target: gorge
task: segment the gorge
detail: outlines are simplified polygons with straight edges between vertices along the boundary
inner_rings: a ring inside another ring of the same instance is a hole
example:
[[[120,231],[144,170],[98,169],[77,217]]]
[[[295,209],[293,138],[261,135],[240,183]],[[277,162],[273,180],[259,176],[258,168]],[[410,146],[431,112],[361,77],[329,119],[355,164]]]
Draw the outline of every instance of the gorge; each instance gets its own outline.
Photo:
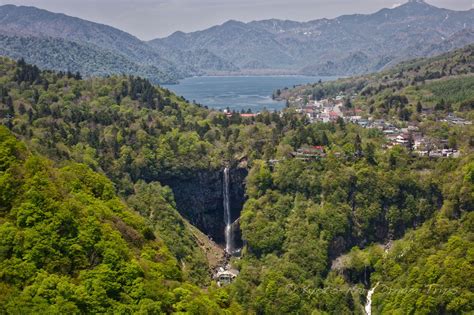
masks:
[[[472,121],[474,55],[472,46],[445,56],[404,65],[386,73],[307,86],[309,96],[357,95],[345,106],[385,118],[400,128],[412,125],[434,140],[460,148],[462,156],[430,159],[400,145],[388,148],[385,133],[346,121],[309,123],[305,116],[288,107],[281,115],[265,111],[249,118],[236,113],[231,115],[191,103],[145,80],[131,76],[83,79],[78,75],[41,70],[20,60],[0,59],[0,139],[0,313],[133,314],[314,314],[361,314],[366,309],[378,313],[462,314],[472,312],[473,275],[471,260],[474,220],[474,173],[472,124],[460,125],[459,121]],[[238,275],[230,285],[217,288],[211,281],[211,271],[224,265],[237,269]],[[240,229],[246,246],[239,260],[223,254],[241,246]],[[296,153],[323,146],[325,151],[303,159]],[[457,124],[443,123],[444,135],[439,133],[440,119],[458,117]],[[342,254],[338,268],[331,268],[331,261]],[[379,243],[394,240],[389,252]],[[399,117],[405,110],[413,114],[409,117]],[[428,109],[434,116],[421,116]]]
[[[189,222],[200,230],[218,244],[224,246],[229,254],[233,249],[241,247],[242,242],[237,228],[231,228],[232,223],[236,221],[240,216],[245,200],[245,179],[248,173],[247,169],[243,168],[224,168],[224,170],[220,170],[198,171],[188,176],[184,179],[180,178],[171,178],[162,182],[171,188],[174,194],[177,209]],[[233,241],[231,246],[226,239]]]

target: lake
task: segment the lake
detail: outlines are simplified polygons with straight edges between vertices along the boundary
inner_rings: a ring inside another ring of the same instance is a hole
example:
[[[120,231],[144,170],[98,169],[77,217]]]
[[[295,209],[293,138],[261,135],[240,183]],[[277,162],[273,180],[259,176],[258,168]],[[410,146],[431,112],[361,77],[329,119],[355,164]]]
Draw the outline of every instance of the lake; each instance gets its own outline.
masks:
[[[269,110],[280,110],[285,107],[285,102],[274,101],[271,94],[278,89],[309,83],[314,83],[320,80],[324,81],[337,79],[333,77],[286,76],[220,76],[216,77],[210,76],[204,77],[194,77],[185,79],[176,85],[164,85],[163,87],[167,88],[177,94],[183,96],[190,101],[195,101],[200,104],[216,109],[224,109],[228,107],[233,110],[250,109],[254,112],[262,111],[265,108]]]

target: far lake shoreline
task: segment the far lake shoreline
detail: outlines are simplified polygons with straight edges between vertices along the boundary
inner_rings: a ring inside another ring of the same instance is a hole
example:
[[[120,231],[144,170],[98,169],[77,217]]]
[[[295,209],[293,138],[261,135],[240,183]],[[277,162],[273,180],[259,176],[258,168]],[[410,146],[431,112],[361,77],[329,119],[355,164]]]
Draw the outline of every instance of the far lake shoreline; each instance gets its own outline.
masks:
[[[227,108],[238,111],[251,109],[254,113],[265,109],[273,111],[282,109],[286,106],[284,101],[277,101],[272,99],[272,93],[278,89],[291,88],[295,86],[318,82],[319,80],[326,81],[335,80],[340,77],[290,75],[220,75],[216,76],[197,76],[183,79],[177,84],[161,85],[166,88],[181,96],[185,97],[188,101],[195,102],[204,106],[214,109],[222,110]]]

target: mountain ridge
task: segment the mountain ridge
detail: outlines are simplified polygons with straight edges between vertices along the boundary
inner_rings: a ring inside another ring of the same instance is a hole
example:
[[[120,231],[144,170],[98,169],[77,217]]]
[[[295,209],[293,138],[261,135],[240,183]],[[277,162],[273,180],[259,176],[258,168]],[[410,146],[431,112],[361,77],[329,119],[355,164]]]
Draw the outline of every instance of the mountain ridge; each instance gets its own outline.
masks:
[[[203,30],[187,33],[178,31],[165,38],[143,41],[133,35],[111,26],[28,6],[0,5],[1,53],[13,58],[23,57],[27,61],[49,69],[78,71],[87,76],[119,74],[123,73],[145,77],[156,83],[174,83],[185,77],[207,75],[276,74],[335,75],[354,75],[382,70],[395,63],[417,57],[430,56],[473,43],[474,10],[456,11],[435,7],[423,1],[411,1],[392,9],[385,8],[371,14],[360,14],[344,15],[331,19],[324,18],[305,22],[274,19],[245,22],[233,20]]]
[[[420,56],[429,56],[431,52],[425,51],[429,47],[441,44],[445,39],[464,30],[474,29],[474,10],[460,11],[439,8],[422,1],[411,1],[392,9],[385,8],[371,14],[360,14],[344,15],[331,19],[325,18],[303,22],[275,19],[246,22],[230,20],[222,24],[203,30],[187,33],[178,31],[165,38],[158,38],[147,42],[154,47],[180,49],[187,51],[193,51],[204,47],[219,57],[232,63],[240,68],[240,73],[245,73],[256,69],[247,65],[261,65],[262,72],[278,69],[284,69],[290,74],[300,73],[318,75],[326,74],[335,75],[351,75],[381,70],[393,60],[401,61]],[[347,59],[366,54],[366,60],[357,61],[346,69]],[[423,51],[418,55],[414,53],[416,46],[421,44]],[[328,73],[327,64],[340,65]],[[435,53],[446,52],[447,47],[438,49]],[[450,48],[461,48],[460,43]],[[468,44],[472,42],[468,35]],[[457,41],[464,44],[466,40]],[[343,72],[340,68],[346,68]]]
[[[168,82],[175,81],[189,71],[181,71],[178,66],[168,61],[135,36],[110,26],[73,17],[60,13],[56,13],[30,6],[0,5],[0,34],[14,38],[26,38],[55,39],[78,43],[82,45],[93,45],[116,56],[119,55],[138,66],[146,67],[156,67],[160,70],[155,76],[146,75],[147,71],[138,74],[146,76],[156,82]],[[53,58],[51,52],[43,48],[42,53]],[[113,63],[115,58],[111,57],[106,63]],[[83,63],[88,60],[76,55]],[[120,73],[112,70],[109,74]],[[32,62],[39,63],[35,58]],[[166,73],[162,76],[160,72]]]

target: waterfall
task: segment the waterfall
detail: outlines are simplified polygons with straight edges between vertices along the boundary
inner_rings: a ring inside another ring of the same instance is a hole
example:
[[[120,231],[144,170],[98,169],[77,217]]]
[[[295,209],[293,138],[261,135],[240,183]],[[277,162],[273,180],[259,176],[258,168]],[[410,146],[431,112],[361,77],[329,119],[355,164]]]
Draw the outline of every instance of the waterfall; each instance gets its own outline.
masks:
[[[374,294],[375,290],[379,284],[378,282],[374,287],[369,290],[367,294],[367,301],[365,307],[365,311],[367,315],[371,315],[372,311],[372,295]]]
[[[225,250],[227,254],[232,254],[233,250],[234,250],[233,245],[233,239],[232,222],[230,206],[230,196],[229,189],[230,183],[229,168],[225,167],[223,174],[223,203],[224,211],[225,233],[225,244],[226,242]]]

